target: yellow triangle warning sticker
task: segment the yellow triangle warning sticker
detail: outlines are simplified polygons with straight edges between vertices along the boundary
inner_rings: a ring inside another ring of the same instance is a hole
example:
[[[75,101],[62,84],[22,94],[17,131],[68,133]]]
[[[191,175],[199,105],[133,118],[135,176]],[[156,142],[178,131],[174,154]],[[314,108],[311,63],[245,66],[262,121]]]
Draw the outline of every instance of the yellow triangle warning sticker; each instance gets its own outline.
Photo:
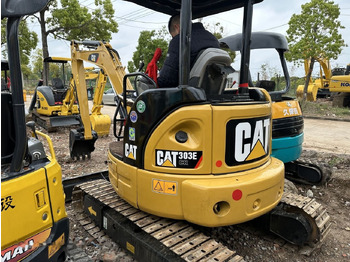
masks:
[[[152,191],[159,194],[176,195],[177,195],[177,191],[178,185],[176,181],[167,181],[156,179],[152,179]]]
[[[162,166],[169,167],[174,167],[173,163],[169,160],[166,160],[162,165]]]
[[[128,156],[128,158],[135,159],[131,151]]]
[[[262,145],[260,140],[258,140],[251,152],[248,156],[246,160],[246,161],[255,159],[265,155],[266,153],[263,146]]]
[[[163,189],[160,183],[160,181],[157,181],[157,182],[153,189],[157,191],[163,192]]]

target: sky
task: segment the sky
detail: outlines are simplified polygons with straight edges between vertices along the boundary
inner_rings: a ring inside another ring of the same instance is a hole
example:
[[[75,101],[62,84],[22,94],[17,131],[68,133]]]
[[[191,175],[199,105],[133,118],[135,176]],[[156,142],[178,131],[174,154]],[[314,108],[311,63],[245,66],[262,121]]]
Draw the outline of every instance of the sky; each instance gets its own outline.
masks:
[[[119,24],[118,33],[113,34],[110,43],[113,48],[117,50],[121,57],[121,61],[124,66],[127,66],[127,62],[132,60],[132,56],[136,48],[140,32],[144,30],[158,30],[163,26],[167,26],[169,16],[139,6],[132,3],[120,0],[112,0],[114,7],[116,20]],[[254,6],[253,17],[252,31],[264,31],[280,33],[285,35],[288,28],[288,22],[293,14],[301,14],[301,5],[310,1],[300,0],[287,1],[269,0],[265,0]],[[350,61],[350,0],[333,0],[340,8],[340,15],[339,19],[345,28],[340,30],[344,40],[348,47],[345,47],[336,61],[331,60],[331,68],[338,66],[345,67]],[[242,32],[243,13],[242,8],[238,10],[234,10],[206,17],[202,19],[202,23],[212,25],[218,22],[224,27],[224,37]],[[70,57],[70,43],[67,41],[59,40],[49,37],[48,42],[50,56],[57,56]],[[251,70],[256,71],[261,67],[256,64],[268,63],[272,63],[269,59],[264,52],[251,54]],[[290,62],[288,65],[290,75],[302,77],[304,73],[303,67],[294,67]],[[89,8],[94,8],[94,0],[85,0],[83,5]],[[233,65],[234,69],[240,66],[239,62],[240,56]],[[31,25],[32,30],[39,31],[39,25]]]

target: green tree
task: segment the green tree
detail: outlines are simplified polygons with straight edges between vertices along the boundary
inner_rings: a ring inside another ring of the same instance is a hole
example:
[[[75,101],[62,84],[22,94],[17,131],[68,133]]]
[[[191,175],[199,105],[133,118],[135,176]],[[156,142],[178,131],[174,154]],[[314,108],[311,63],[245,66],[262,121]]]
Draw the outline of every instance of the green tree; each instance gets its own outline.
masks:
[[[27,24],[27,20],[21,20],[19,27],[19,40],[20,56],[22,73],[25,79],[28,79],[29,75],[31,75],[31,70],[29,66],[31,56],[31,52],[36,48],[38,41],[38,36],[34,31],[30,31]],[[6,41],[7,43],[6,34],[6,27],[7,19],[2,19],[1,24],[1,46],[3,47],[2,55],[5,59],[7,56],[7,50]]]
[[[207,24],[206,23],[205,28],[213,34],[218,40],[222,38],[223,38],[224,32],[224,27],[218,22],[214,24]],[[223,48],[224,50],[228,52],[232,60],[233,63],[235,58],[236,57],[236,53],[235,52],[230,50],[227,48]]]
[[[43,78],[42,74],[43,70],[43,62],[42,49],[38,48],[34,51],[34,53],[32,59],[32,70],[35,75],[39,78],[41,79]]]
[[[34,16],[39,22],[41,29],[42,45],[43,57],[45,58],[49,56],[47,38],[50,33],[55,39],[64,39],[69,41],[73,40],[81,40],[85,39],[94,40],[100,40],[111,41],[111,34],[118,32],[118,25],[114,20],[114,9],[111,0],[95,0],[95,9],[88,8],[83,5],[77,0],[60,0],[60,7],[58,4],[57,0],[52,0],[39,14]],[[48,65],[44,64],[43,71],[44,83],[47,83],[47,79]],[[50,17],[46,18],[46,13],[50,12]]]
[[[301,14],[293,14],[289,22],[289,27],[287,31],[287,39],[289,43],[290,52],[286,56],[287,59],[296,63],[305,60],[310,59],[310,66],[305,79],[304,92],[304,98],[305,100],[308,85],[316,58],[337,59],[342,50],[343,47],[346,46],[338,29],[344,28],[338,19],[340,13],[339,6],[332,1],[328,0],[310,0],[312,1],[301,6],[302,8]]]
[[[129,72],[134,72],[138,69],[141,62],[145,64],[144,71],[148,63],[152,60],[155,50],[159,47],[162,51],[162,55],[158,62],[158,68],[161,68],[164,62],[168,48],[168,42],[169,41],[165,40],[170,38],[167,33],[165,27],[157,31],[154,30],[150,31],[142,31],[139,36],[138,43],[136,50],[133,54],[132,61],[128,61],[128,68],[127,66]]]

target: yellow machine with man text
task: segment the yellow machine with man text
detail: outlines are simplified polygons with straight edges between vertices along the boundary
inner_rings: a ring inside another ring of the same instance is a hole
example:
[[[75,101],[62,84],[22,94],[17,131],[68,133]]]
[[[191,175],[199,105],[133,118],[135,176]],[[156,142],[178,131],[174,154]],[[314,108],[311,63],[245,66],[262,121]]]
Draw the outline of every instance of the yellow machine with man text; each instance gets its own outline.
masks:
[[[1,91],[1,257],[1,261],[65,261],[67,257],[67,248],[69,233],[69,223],[65,207],[65,198],[63,190],[61,168],[57,161],[50,137],[39,131],[35,131],[34,122],[27,123],[27,127],[31,128],[32,137],[27,137],[23,96],[23,90],[21,70],[19,58],[18,27],[21,17],[38,12],[46,6],[47,1],[16,1],[15,6],[13,1],[1,0],[1,18],[7,18],[7,36],[8,58],[11,81],[11,91]],[[48,154],[46,151],[41,140],[46,141]]]

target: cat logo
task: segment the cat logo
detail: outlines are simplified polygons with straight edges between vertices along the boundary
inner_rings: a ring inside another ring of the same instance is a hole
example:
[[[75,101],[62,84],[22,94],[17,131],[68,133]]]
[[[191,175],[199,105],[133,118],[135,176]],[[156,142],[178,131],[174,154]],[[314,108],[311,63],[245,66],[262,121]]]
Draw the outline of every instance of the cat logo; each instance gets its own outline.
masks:
[[[252,162],[263,158],[269,153],[270,135],[271,125],[271,121],[270,117],[264,117],[262,118],[231,120],[226,124],[226,149],[225,160],[227,165],[232,166],[240,164]]]
[[[202,156],[202,151],[178,151],[162,150],[158,150],[157,148],[156,153],[156,166],[166,167],[177,168],[198,168],[203,159]]]
[[[126,143],[125,144],[125,156],[131,159],[136,160],[136,158],[137,146],[135,145],[130,144]]]
[[[90,54],[88,58],[89,61],[96,63],[98,61],[99,55],[98,53],[92,53],[94,54]]]

